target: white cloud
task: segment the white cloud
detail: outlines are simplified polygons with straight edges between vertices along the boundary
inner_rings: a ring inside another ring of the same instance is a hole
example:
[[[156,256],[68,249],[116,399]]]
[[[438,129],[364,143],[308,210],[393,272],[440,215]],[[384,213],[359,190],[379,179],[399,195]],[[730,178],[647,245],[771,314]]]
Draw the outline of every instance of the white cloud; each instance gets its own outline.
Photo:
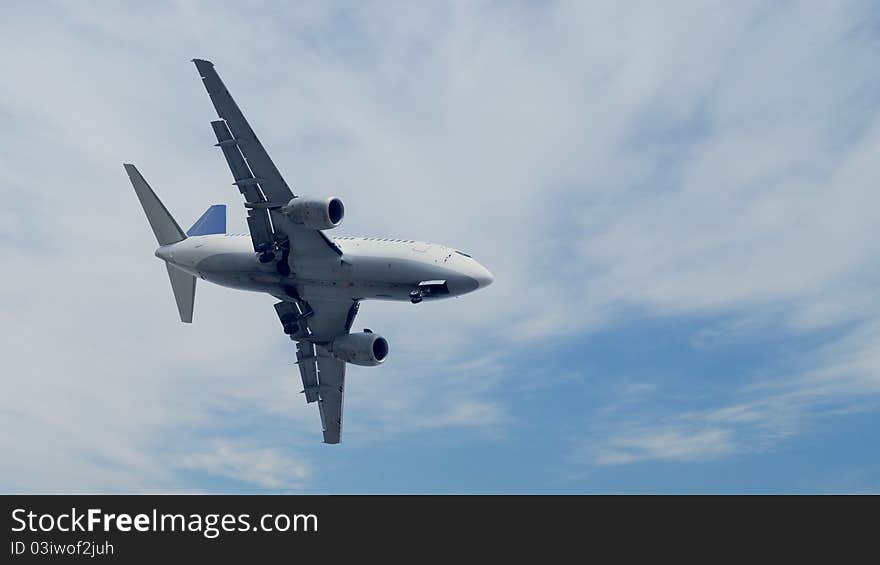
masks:
[[[583,443],[579,450],[579,461],[589,465],[625,464],[650,460],[676,460],[683,461],[714,458],[724,455],[741,455],[774,449],[782,441],[819,425],[826,426],[836,418],[877,409],[880,390],[880,324],[873,322],[805,356],[796,368],[781,374],[763,373],[752,378],[747,386],[724,390],[724,398],[712,397],[703,402],[704,408],[686,410],[672,417],[648,408],[656,398],[649,398],[628,410],[611,410],[604,415],[603,432]],[[628,386],[623,388],[622,397],[629,394]]]
[[[217,440],[205,450],[182,454],[176,463],[177,468],[206,473],[212,476],[225,478],[269,489],[277,490],[299,489],[303,487],[310,474],[309,466],[291,457],[289,453],[273,447],[254,447],[250,444],[235,443],[225,440]]]
[[[709,459],[729,454],[734,450],[729,431],[717,428],[711,428],[700,430],[684,430],[673,427],[669,428],[654,428],[613,437],[609,442],[593,452],[590,448],[582,448],[582,455],[589,457],[592,463],[601,466],[627,464],[647,460],[691,461]]]

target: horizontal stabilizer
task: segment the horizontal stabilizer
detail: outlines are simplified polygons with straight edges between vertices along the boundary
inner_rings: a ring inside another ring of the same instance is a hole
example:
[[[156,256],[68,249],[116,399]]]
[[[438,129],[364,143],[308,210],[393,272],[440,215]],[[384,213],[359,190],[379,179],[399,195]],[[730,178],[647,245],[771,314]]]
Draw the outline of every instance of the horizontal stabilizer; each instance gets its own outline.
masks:
[[[195,290],[196,286],[196,277],[167,263],[166,265],[171,283],[173,292],[178,308],[181,321],[187,323],[191,323],[193,315]]]
[[[186,233],[187,236],[199,236],[217,234],[226,234],[226,204],[211,205],[206,211],[193,225]]]
[[[133,164],[123,164],[157,240],[160,245],[166,245],[184,240],[186,236],[174,219]]]

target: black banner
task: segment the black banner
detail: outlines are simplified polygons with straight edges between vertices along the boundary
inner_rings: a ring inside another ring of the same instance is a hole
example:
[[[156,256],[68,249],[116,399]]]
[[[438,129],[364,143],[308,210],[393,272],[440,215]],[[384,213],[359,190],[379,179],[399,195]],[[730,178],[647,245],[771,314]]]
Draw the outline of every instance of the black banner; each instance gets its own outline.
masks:
[[[332,564],[342,559],[387,558],[419,562],[428,559],[469,559],[476,552],[515,558],[582,555],[588,561],[609,550],[617,557],[695,554],[757,556],[756,551],[775,551],[782,555],[833,548],[836,557],[864,548],[871,551],[877,530],[875,520],[880,503],[877,497],[756,497],[534,496],[186,496],[3,496],[6,563],[44,562],[48,560],[109,560],[126,563],[184,559],[245,563],[274,556],[290,560],[319,559]]]

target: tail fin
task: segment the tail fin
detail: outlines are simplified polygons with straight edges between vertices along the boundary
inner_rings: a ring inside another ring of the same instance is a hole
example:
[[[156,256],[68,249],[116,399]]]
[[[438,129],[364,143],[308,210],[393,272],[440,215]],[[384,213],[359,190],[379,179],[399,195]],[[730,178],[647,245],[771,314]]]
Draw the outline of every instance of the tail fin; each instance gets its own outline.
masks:
[[[123,164],[158,242],[162,246],[185,240],[186,236],[174,219],[133,164]],[[196,281],[196,277],[166,262],[166,265],[177,305],[181,321],[187,323],[192,322]]]
[[[134,165],[130,164],[123,164],[157,240],[160,245],[166,245],[181,241],[187,237],[177,223],[147,183]]]
[[[206,211],[193,225],[186,233],[187,236],[197,236],[217,234],[226,234],[226,204],[211,205]]]

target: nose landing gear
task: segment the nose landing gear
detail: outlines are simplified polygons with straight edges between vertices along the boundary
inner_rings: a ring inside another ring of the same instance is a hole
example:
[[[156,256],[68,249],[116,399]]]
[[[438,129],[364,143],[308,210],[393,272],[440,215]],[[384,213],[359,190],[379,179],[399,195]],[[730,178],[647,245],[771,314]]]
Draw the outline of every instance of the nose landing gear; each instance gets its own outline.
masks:
[[[427,281],[423,281],[418,284],[417,289],[410,292],[409,294],[410,300],[413,304],[417,304],[426,298],[432,298],[451,294],[446,281],[447,280],[431,280]]]

